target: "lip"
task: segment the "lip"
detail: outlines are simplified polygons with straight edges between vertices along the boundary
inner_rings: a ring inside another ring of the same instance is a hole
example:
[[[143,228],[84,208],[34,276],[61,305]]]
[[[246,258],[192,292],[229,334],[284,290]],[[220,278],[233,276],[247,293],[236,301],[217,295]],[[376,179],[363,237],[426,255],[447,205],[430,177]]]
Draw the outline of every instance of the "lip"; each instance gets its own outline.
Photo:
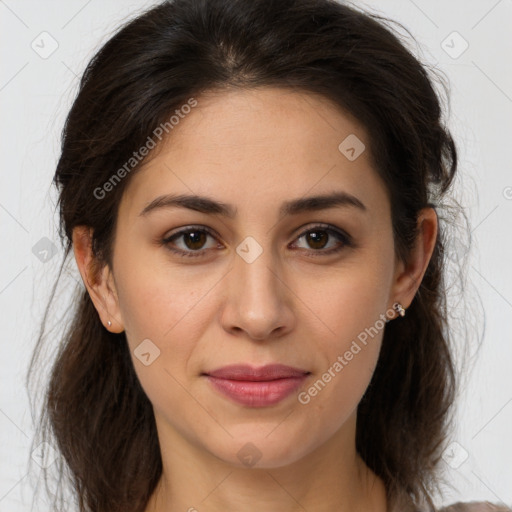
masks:
[[[252,407],[265,407],[278,403],[295,391],[304,381],[310,373],[305,370],[280,364],[273,364],[260,367],[253,367],[249,365],[231,365],[203,374],[215,389],[237,403]]]

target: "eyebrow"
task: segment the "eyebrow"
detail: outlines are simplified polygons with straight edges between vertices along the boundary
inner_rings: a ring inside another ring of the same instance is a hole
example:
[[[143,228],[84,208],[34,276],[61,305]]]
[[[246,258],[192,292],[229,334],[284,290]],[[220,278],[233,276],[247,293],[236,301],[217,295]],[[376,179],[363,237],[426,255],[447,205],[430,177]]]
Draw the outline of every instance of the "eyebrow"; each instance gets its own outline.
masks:
[[[205,196],[193,195],[178,195],[168,194],[159,196],[146,205],[138,216],[146,216],[151,212],[161,209],[177,207],[185,208],[207,214],[214,214],[223,216],[229,218],[234,218],[237,213],[237,209],[232,205],[217,201]],[[352,207],[364,212],[368,211],[365,205],[356,197],[346,192],[341,191],[328,194],[300,198],[284,202],[279,211],[280,216],[295,215],[305,212],[317,211],[337,207]]]

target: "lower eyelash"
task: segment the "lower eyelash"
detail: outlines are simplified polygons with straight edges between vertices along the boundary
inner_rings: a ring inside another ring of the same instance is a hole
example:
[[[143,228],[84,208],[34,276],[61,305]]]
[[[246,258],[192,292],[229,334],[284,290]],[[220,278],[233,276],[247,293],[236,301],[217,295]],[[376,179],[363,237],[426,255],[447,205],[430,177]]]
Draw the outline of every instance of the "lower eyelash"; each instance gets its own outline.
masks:
[[[354,247],[351,237],[341,232],[336,229],[331,228],[327,226],[318,225],[313,227],[309,228],[298,236],[297,239],[299,239],[307,234],[316,230],[320,231],[324,231],[334,235],[342,241],[342,245],[325,250],[320,249],[318,250],[312,250],[302,249],[304,250],[314,257],[320,256],[324,256],[336,253],[348,247]]]
[[[169,244],[172,240],[176,239],[185,234],[195,231],[204,233],[211,236],[215,238],[214,234],[203,228],[198,228],[190,227],[186,229],[175,233],[169,237],[161,240],[161,245],[165,245],[166,249],[176,254],[181,257],[199,257],[204,255],[205,249],[201,249],[196,251],[185,251],[171,247]]]
[[[324,231],[335,235],[343,244],[340,246],[325,250],[312,250],[302,249],[314,256],[324,256],[339,252],[345,248],[354,246],[351,237],[339,231],[328,226],[318,225],[309,228],[297,236],[296,239],[300,239],[307,234],[316,230]],[[185,251],[171,247],[169,243],[173,240],[183,235],[193,231],[198,231],[206,234],[215,237],[211,232],[203,228],[197,228],[191,227],[173,234],[169,237],[162,239],[160,243],[166,247],[166,249],[181,257],[202,257],[207,249],[202,249],[195,251]]]

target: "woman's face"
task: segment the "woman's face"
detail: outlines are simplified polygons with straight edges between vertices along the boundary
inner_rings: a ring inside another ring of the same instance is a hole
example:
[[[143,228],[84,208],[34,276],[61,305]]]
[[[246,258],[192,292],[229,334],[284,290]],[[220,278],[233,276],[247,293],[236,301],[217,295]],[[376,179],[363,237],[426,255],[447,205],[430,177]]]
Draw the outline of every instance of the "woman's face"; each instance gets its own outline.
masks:
[[[385,188],[371,164],[365,129],[323,98],[282,89],[266,88],[197,97],[197,106],[181,118],[160,151],[129,182],[120,205],[113,256],[113,285],[117,302],[109,317],[125,330],[135,369],[143,388],[154,407],[161,444],[192,449],[238,466],[258,463],[258,467],[278,467],[298,460],[335,437],[353,440],[356,408],[372,377],[381,345],[384,323],[396,299],[407,305],[394,252],[389,202]],[[257,367],[278,363],[304,370],[305,376],[258,384],[208,377],[215,370],[235,363]],[[151,203],[165,196],[202,197],[172,205],[166,199]]]

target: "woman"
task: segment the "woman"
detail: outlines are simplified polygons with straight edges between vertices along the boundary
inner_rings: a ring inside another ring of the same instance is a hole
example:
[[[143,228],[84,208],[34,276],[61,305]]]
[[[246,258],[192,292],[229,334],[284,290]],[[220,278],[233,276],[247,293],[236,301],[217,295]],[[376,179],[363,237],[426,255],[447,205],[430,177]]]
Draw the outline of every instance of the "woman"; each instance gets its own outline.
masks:
[[[121,511],[156,512],[238,510],[434,511],[433,499],[447,436],[455,385],[443,284],[445,239],[437,213],[457,171],[457,148],[443,124],[440,101],[424,68],[379,19],[330,0],[176,0],[160,4],[121,28],[90,61],[66,122],[55,180],[60,192],[61,226],[68,256],[72,251],[85,286],[52,371],[41,427],[48,437],[52,433],[71,475],[80,511],[108,512]],[[459,505],[444,510],[508,510],[484,503]]]

